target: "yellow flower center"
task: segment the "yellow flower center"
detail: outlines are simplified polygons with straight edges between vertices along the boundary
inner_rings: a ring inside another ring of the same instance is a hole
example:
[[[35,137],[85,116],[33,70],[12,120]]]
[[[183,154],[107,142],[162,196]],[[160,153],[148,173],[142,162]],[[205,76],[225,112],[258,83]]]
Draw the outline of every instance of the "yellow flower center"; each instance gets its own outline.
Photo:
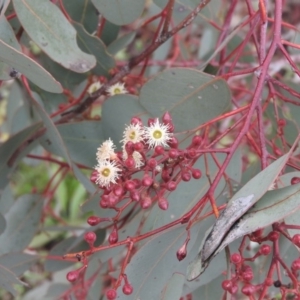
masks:
[[[132,140],[134,140],[136,136],[136,135],[135,131],[131,131],[129,135],[129,138]]]
[[[115,88],[114,90],[114,94],[120,94],[121,93],[121,89],[119,88]]]
[[[111,170],[108,168],[104,168],[106,169],[103,169],[101,173],[104,177],[108,177],[110,174]]]
[[[153,138],[156,139],[160,139],[162,136],[162,132],[159,130],[155,130],[153,133]]]

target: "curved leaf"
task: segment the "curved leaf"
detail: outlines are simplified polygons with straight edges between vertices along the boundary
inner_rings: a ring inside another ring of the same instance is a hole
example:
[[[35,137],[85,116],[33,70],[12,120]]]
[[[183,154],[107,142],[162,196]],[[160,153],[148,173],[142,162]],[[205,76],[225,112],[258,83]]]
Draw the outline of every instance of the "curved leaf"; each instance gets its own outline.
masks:
[[[162,72],[148,81],[142,88],[140,94],[140,103],[154,116],[160,116],[166,111],[170,112],[172,116],[176,131],[183,131],[192,129],[207,121],[212,119],[228,109],[230,102],[230,91],[226,83],[223,79],[209,75],[193,69],[181,68],[172,68]]]
[[[166,285],[162,294],[161,300],[171,300],[180,299],[180,298],[182,294],[183,285],[185,280],[185,276],[181,274],[177,273],[174,273]]]
[[[4,232],[0,237],[0,254],[3,254],[11,252],[17,252],[22,250],[27,247],[36,232],[37,231],[41,215],[43,204],[42,198],[38,195],[26,195],[21,197],[17,200],[9,211],[5,216],[7,224],[7,226]]]
[[[245,215],[238,222],[230,231],[217,250],[216,253],[220,252],[224,248],[233,241],[240,237],[255,231],[261,228],[264,228],[286,217],[300,209],[300,184],[295,185],[280,189],[267,192],[259,202]]]
[[[27,154],[37,143],[37,141],[28,144],[25,150],[24,150],[17,156],[12,165],[8,164],[8,163],[12,156],[19,147],[35,132],[42,126],[38,123],[26,128],[23,130],[12,136],[4,143],[0,145],[0,171],[1,175],[0,182],[0,192],[6,186],[9,181],[9,177],[10,177],[19,160]]]
[[[6,220],[0,212],[0,235],[5,231],[6,225]]]
[[[4,62],[18,71],[25,75],[28,79],[41,88],[47,91],[54,93],[61,93],[63,90],[59,82],[54,79],[49,72],[48,72],[33,60],[4,42],[0,39],[0,61]]]
[[[25,30],[33,41],[53,60],[57,62],[66,68],[79,73],[84,73],[95,67],[96,61],[94,57],[81,51],[76,42],[76,32],[72,25],[67,20],[60,9],[50,1],[46,0],[13,0],[14,8],[21,23]]]
[[[203,246],[197,258],[198,262],[190,266],[188,273],[188,280],[193,280],[203,273],[212,258],[216,255],[215,251],[220,245],[230,229],[238,219],[246,213],[266,192],[270,187],[279,174],[289,158],[290,152],[274,162],[258,174],[239,190],[228,203],[226,207],[222,212],[207,237],[202,242]]]
[[[72,23],[77,31],[77,38],[79,47],[88,53],[93,54],[96,59],[96,66],[93,70],[93,73],[97,75],[102,75],[109,76],[109,70],[115,67],[115,62],[112,56],[106,51],[106,47],[102,41],[98,38],[87,33],[81,24],[74,22]]]
[[[92,0],[93,3],[98,10],[106,19],[115,24],[119,25],[123,25],[131,23],[137,19],[142,13],[144,9],[145,4],[145,0]]]
[[[23,284],[23,282],[19,280],[15,274],[5,267],[0,264],[0,288],[2,288],[8,291],[13,295],[16,297],[17,296],[17,292],[14,288],[14,285],[17,284]]]

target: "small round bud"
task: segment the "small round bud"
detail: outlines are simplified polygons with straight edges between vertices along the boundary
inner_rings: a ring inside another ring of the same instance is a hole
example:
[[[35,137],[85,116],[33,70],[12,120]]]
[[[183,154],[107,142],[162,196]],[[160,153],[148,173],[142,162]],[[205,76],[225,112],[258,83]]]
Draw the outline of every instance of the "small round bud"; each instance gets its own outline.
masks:
[[[169,181],[166,185],[166,189],[169,191],[174,191],[177,187],[177,186],[176,182],[172,181]]]
[[[125,189],[129,191],[134,190],[136,187],[136,185],[134,181],[132,180],[127,180],[125,183]]]
[[[300,183],[300,177],[293,177],[291,180],[291,185],[294,185]]]
[[[132,169],[135,168],[135,161],[132,156],[129,156],[125,161],[124,163],[125,165],[128,169]]]
[[[270,246],[266,244],[265,244],[261,246],[259,250],[259,252],[261,255],[265,255],[265,256],[270,254],[271,250],[271,246]]]
[[[124,193],[123,187],[120,185],[114,185],[113,190],[114,195],[118,197],[122,196]]]
[[[140,152],[144,149],[144,144],[142,142],[138,142],[134,144],[134,149],[135,151]]]
[[[254,294],[256,290],[256,289],[253,285],[249,284],[247,284],[243,286],[241,290],[243,294],[249,296]]]
[[[106,296],[108,300],[115,300],[117,297],[117,292],[113,289],[111,289],[106,292]]]
[[[122,289],[122,290],[125,295],[129,295],[132,294],[133,290],[132,284],[131,286],[128,282],[127,284],[124,285]]]
[[[141,207],[144,209],[149,209],[147,208],[151,207],[152,203],[152,201],[150,197],[149,196],[145,196],[144,198],[143,196],[140,202]]]
[[[114,244],[118,242],[118,232],[116,227],[114,227],[108,238],[109,244]]]
[[[176,254],[178,260],[180,261],[182,260],[186,257],[187,253],[187,246],[185,242],[177,251]]]
[[[268,239],[273,242],[274,242],[278,240],[280,236],[279,232],[275,231],[273,231],[268,234]]]
[[[294,244],[298,247],[300,247],[300,234],[295,234],[292,238],[292,240],[293,244]]]
[[[170,158],[175,159],[178,157],[179,153],[177,150],[178,149],[170,149],[168,153]]]
[[[172,118],[169,112],[168,111],[164,113],[162,117],[162,123],[166,125],[171,124],[172,122]]]
[[[244,281],[250,281],[252,280],[254,276],[252,270],[248,270],[242,273],[242,277]]]
[[[192,146],[196,146],[195,147],[200,145],[202,141],[202,139],[199,135],[195,135],[192,140]]]
[[[150,169],[154,169],[157,165],[157,161],[153,158],[149,159],[147,162],[147,166],[151,167],[150,168]]]
[[[279,119],[278,121],[278,125],[279,127],[283,127],[286,126],[286,120],[284,119]]]
[[[192,172],[192,177],[195,179],[200,179],[202,175],[201,171],[198,169],[193,169]]]
[[[158,199],[158,204],[159,208],[163,210],[167,210],[169,205],[168,200],[162,197]]]
[[[75,282],[77,279],[79,275],[79,274],[78,270],[73,270],[75,271],[71,271],[67,273],[66,277],[69,282]]]
[[[152,185],[153,184],[153,180],[149,175],[145,174],[142,180],[142,184],[143,186],[148,187]]]
[[[138,117],[132,117],[131,120],[131,124],[136,125],[144,126],[143,125],[142,120]]]
[[[95,233],[93,232],[87,232],[84,234],[84,238],[86,242],[91,246],[89,247],[93,247],[94,243],[95,242],[97,237]]]
[[[300,259],[296,259],[295,262],[294,260],[291,266],[291,269],[293,272],[294,273],[299,270],[300,270]]]
[[[221,285],[222,285],[222,287],[225,291],[229,291],[232,287],[232,281],[230,280],[224,280]]]
[[[138,189],[142,186],[141,180],[136,178],[134,178],[133,181],[135,184],[135,188]]]
[[[138,191],[134,190],[130,191],[130,197],[133,201],[137,201],[137,203],[140,199],[140,193]]]
[[[195,149],[188,149],[186,153],[186,157],[190,159],[192,159],[196,157],[196,153]]]
[[[165,151],[164,147],[160,146],[156,146],[154,149],[154,152],[158,155],[162,155]]]
[[[98,178],[98,173],[95,169],[91,174],[90,176],[90,180],[92,183],[96,183],[96,182]]]
[[[168,145],[172,148],[177,149],[179,144],[178,140],[173,135],[168,142]]]
[[[162,170],[161,177],[163,181],[167,182],[169,181],[171,177],[170,172],[168,168],[163,168]]]
[[[128,141],[125,145],[125,149],[128,155],[132,155],[134,151],[134,143],[132,141]]]
[[[242,259],[241,255],[238,253],[234,253],[230,256],[232,257],[230,258],[232,263],[235,264],[237,264],[241,263]]]
[[[183,171],[181,174],[181,176],[182,180],[186,182],[189,181],[190,181],[191,177],[191,176],[190,172],[186,171]]]
[[[87,219],[87,223],[91,226],[95,226],[97,225],[102,221],[101,218],[100,218],[96,216],[91,216]]]

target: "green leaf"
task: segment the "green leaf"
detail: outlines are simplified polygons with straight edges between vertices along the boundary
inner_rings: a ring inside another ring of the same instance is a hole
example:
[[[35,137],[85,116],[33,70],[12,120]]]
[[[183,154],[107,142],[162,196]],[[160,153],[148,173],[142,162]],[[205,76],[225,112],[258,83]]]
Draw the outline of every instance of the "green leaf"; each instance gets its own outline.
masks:
[[[0,288],[2,288],[8,291],[14,296],[16,297],[17,295],[17,293],[13,286],[16,284],[25,284],[17,278],[16,274],[15,274],[5,267],[0,264]]]
[[[84,73],[90,70],[95,66],[96,62],[94,57],[81,51],[76,42],[76,31],[68,21],[60,9],[50,1],[46,0],[13,0],[14,8],[21,23],[27,33],[34,42],[52,59],[66,68],[78,73]]]
[[[77,31],[77,38],[79,47],[88,53],[93,55],[96,59],[96,67],[92,69],[93,74],[107,76],[109,75],[109,70],[115,67],[115,63],[114,59],[106,50],[105,44],[98,38],[87,33],[81,24],[74,22],[72,23]]]
[[[10,185],[7,185],[5,189],[4,190],[0,192],[0,210],[2,214],[6,214],[12,206],[14,202],[14,200],[11,189]]]
[[[98,10],[104,17],[106,19],[115,24],[119,25],[123,25],[131,23],[138,19],[142,13],[144,9],[145,4],[145,0],[121,0],[123,1],[117,0],[92,0],[92,2]]]
[[[101,40],[107,45],[111,44],[118,36],[119,30],[120,32],[120,26],[116,25],[112,23],[107,20],[106,20],[101,36]]]
[[[223,79],[209,75],[193,69],[181,68],[172,68],[162,72],[148,81],[142,88],[140,94],[140,104],[155,117],[162,115],[165,111],[169,111],[172,116],[176,131],[183,131],[192,129],[210,120],[219,115],[228,109],[230,102],[230,91],[226,83]]]
[[[0,254],[3,254],[11,252],[16,252],[24,250],[28,245],[34,236],[38,228],[39,223],[41,215],[43,204],[42,198],[38,195],[24,195],[17,200],[9,211],[5,215],[7,226],[4,232],[0,237]]]
[[[25,75],[28,79],[41,88],[47,91],[54,93],[60,93],[63,91],[60,83],[55,80],[48,72],[32,59],[26,56],[22,53],[4,42],[4,41],[0,40],[0,61],[2,61],[8,65],[14,68],[19,72]]]
[[[82,164],[86,166],[93,167],[96,165],[96,153],[97,149],[104,140],[103,132],[103,123],[100,121],[82,121],[80,122],[72,122],[58,125],[57,129],[65,145],[72,160],[78,163]],[[46,136],[44,136],[40,139],[42,144],[46,150],[56,155],[60,155],[58,149],[53,147],[47,143]]]
[[[210,300],[213,299],[222,299],[222,297],[224,293],[224,291],[221,286],[222,282],[225,278],[226,277],[222,275],[220,276],[211,282],[202,286],[192,293],[192,299]]]
[[[259,202],[246,214],[238,221],[230,231],[219,247],[216,252],[219,252],[225,247],[233,241],[240,237],[255,231],[259,229],[264,228],[286,217],[300,209],[300,185],[296,184],[285,188],[274,190],[267,192]]]
[[[184,273],[188,264],[189,259],[187,257],[179,262],[176,256],[176,252],[183,244],[186,238],[186,226],[178,226],[165,231],[155,236],[149,238],[146,242],[131,259],[125,271],[125,272],[133,287],[133,292],[130,299],[139,299],[147,300],[160,299],[161,294],[163,291],[166,283],[174,273]],[[198,224],[190,229],[191,239],[188,244],[187,249],[187,254],[195,243],[198,234],[199,224]],[[127,300],[126,296],[120,291],[121,287],[118,291],[119,299],[122,300]]]
[[[148,115],[143,107],[139,103],[136,97],[129,95],[124,94],[120,95],[117,95],[110,98],[103,104],[102,112],[103,132],[105,140],[111,138],[116,146],[120,149],[120,140],[122,140],[123,133],[126,124],[130,124],[131,119],[133,116],[137,116],[146,122]],[[111,117],[115,115],[117,117]]]
[[[111,43],[108,47],[108,52],[114,55],[118,53],[119,51],[123,49],[131,43],[134,39],[136,35],[136,32],[132,31],[134,32],[131,32],[122,36]]]
[[[35,255],[31,255],[24,253],[19,252],[21,253],[8,253],[1,256],[0,257],[0,265],[1,265],[7,268],[13,272],[18,276],[22,275],[25,271],[30,269],[29,268],[39,259],[39,257]]]
[[[52,120],[40,104],[39,104],[41,101],[39,97],[36,93],[32,93],[35,100],[31,99],[30,99],[33,106],[36,110],[40,117],[43,123],[46,128],[46,132],[44,135],[47,143],[57,151],[61,157],[65,158],[69,164],[69,165],[72,169],[72,163],[69,154],[59,133],[56,126],[55,125]]]
[[[29,127],[28,127],[23,130],[12,136],[4,143],[0,144],[0,171],[1,175],[0,182],[0,191],[5,188],[5,187],[9,181],[11,174],[22,157],[23,158],[37,143],[37,141],[27,144],[24,150],[17,154],[15,152],[27,139],[41,127],[41,124],[35,124]],[[9,162],[13,155],[14,160],[11,165]]]
[[[233,224],[242,216],[266,193],[285,165],[290,156],[290,152],[278,159],[253,178],[237,192],[229,202],[217,220],[205,241],[198,257],[195,261],[201,261],[190,266],[188,273],[188,280],[193,280],[203,273],[209,262],[214,255],[216,250],[219,246]]]
[[[66,0],[62,0],[64,7],[68,14],[72,19],[73,21],[81,23],[87,31],[91,34],[96,30],[98,22],[98,14],[96,9],[90,0],[71,0],[73,1]]]
[[[20,52],[22,52],[21,46],[19,44],[15,36],[15,34],[9,23],[5,17],[1,18],[0,19],[0,40],[14,48]],[[13,78],[9,75],[13,71],[12,67],[7,64],[0,61],[0,80],[9,80]]]
[[[185,276],[181,274],[175,272],[167,283],[162,294],[161,300],[169,300],[180,299],[180,298],[182,294],[183,285],[185,280]]]
[[[220,9],[221,5],[220,0],[211,0],[201,11],[195,19],[194,23],[203,25],[210,20],[210,21],[215,20],[219,24],[219,15],[218,13]],[[172,16],[176,21],[176,23],[179,23],[193,11],[200,2],[197,0],[175,0]],[[154,0],[154,3],[162,9],[164,9],[169,1],[165,0]]]

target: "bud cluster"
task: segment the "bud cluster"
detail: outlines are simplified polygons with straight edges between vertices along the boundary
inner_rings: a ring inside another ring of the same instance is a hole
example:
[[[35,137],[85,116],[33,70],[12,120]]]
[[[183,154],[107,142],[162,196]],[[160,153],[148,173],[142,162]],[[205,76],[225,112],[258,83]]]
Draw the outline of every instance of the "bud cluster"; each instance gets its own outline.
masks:
[[[90,178],[103,192],[100,198],[100,203],[101,208],[110,208],[119,210],[119,203],[125,199],[129,199],[132,202],[138,202],[141,208],[146,209],[150,207],[155,203],[163,210],[167,210],[169,205],[166,194],[176,189],[180,181],[188,181],[192,179],[199,179],[202,175],[201,171],[192,167],[195,160],[200,155],[196,152],[202,144],[202,140],[200,136],[194,136],[191,143],[188,148],[182,150],[178,148],[178,141],[174,135],[174,125],[170,115],[167,111],[163,116],[161,122],[157,119],[149,119],[147,126],[144,126],[141,119],[137,117],[133,117],[130,124],[125,129],[123,133],[122,146],[122,151],[116,153],[113,141],[109,139],[102,143],[97,150],[96,156],[98,162]],[[88,223],[93,226],[104,220],[94,216],[89,218]],[[116,237],[110,239],[114,242]]]

